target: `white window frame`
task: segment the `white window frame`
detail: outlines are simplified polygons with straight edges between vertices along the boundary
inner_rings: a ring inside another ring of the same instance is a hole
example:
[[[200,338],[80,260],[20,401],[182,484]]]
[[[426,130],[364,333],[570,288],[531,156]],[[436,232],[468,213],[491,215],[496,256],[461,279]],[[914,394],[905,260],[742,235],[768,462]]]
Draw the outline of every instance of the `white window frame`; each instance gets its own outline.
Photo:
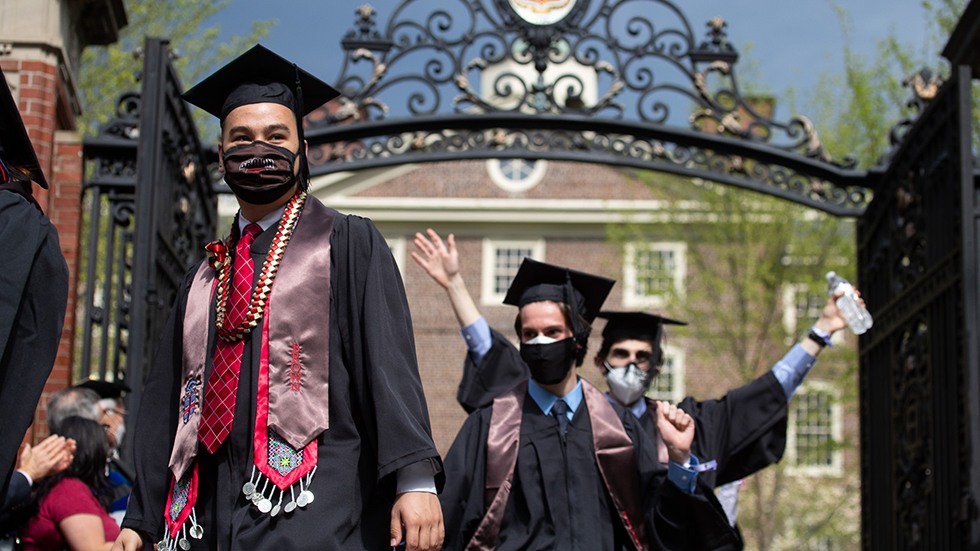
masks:
[[[544,239],[530,240],[502,240],[486,238],[482,242],[481,305],[500,306],[507,292],[497,292],[495,287],[496,277],[496,252],[501,249],[510,249],[523,248],[532,249],[531,258],[540,261],[544,261],[545,255],[545,243]]]
[[[669,362],[669,371],[672,376],[672,387],[669,391],[661,393],[655,391],[654,386],[659,378],[665,374],[663,372],[655,378],[647,392],[646,396],[655,400],[666,400],[673,404],[678,404],[685,398],[685,363],[686,355],[683,349],[668,344],[664,345],[663,349],[666,361],[663,368],[667,371]]]
[[[831,461],[829,465],[799,465],[797,454],[797,437],[796,410],[794,402],[810,392],[817,392],[829,394],[831,399],[830,414],[830,435],[833,442],[838,443],[842,442],[842,432],[843,422],[840,389],[830,383],[819,381],[807,381],[796,391],[789,404],[789,416],[788,421],[786,455],[789,473],[794,476],[816,477],[829,476],[839,477],[843,475],[843,450],[838,447],[831,452]]]
[[[542,159],[488,159],[486,163],[488,173],[494,184],[506,191],[513,193],[518,193],[526,191],[534,187],[540,183],[544,177],[546,173],[548,165],[546,160]],[[520,180],[516,180],[505,175],[501,167],[502,163],[512,161],[523,161],[531,163],[532,167],[530,172],[526,178]]]
[[[684,283],[686,276],[686,260],[687,244],[683,242],[631,242],[626,244],[625,248],[623,272],[624,279],[623,305],[629,308],[663,308],[667,302],[667,296],[663,294],[653,295],[641,295],[638,290],[637,277],[636,255],[639,250],[672,252],[675,257],[675,263],[676,269],[673,275],[674,291],[683,297],[684,292]]]
[[[796,304],[798,295],[802,293],[809,295],[809,286],[802,283],[789,283],[782,286],[783,325],[786,332],[786,344],[790,345],[802,339],[810,328],[806,324],[815,322],[823,308],[823,303],[816,305],[816,315],[813,320],[803,320],[803,325],[797,314]],[[844,331],[838,331],[832,335],[831,344],[836,345],[844,343]]]

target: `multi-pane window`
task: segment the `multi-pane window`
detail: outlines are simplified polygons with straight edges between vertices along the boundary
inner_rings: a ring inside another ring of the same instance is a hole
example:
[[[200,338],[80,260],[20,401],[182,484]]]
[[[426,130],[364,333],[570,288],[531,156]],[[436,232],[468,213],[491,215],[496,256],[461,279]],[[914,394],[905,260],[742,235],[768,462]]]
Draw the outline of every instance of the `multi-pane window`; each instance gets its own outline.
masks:
[[[787,454],[796,474],[809,475],[837,475],[841,473],[842,463],[842,454],[839,446],[841,435],[841,413],[837,394],[830,385],[813,382],[809,382],[799,389],[790,401]]]
[[[514,193],[524,192],[532,188],[541,182],[547,170],[547,161],[543,160],[513,159],[492,159],[487,161],[487,171],[493,182],[502,189]]]
[[[528,179],[531,175],[535,167],[535,162],[527,159],[503,159],[499,161],[500,170],[504,177],[514,181],[520,182]]]
[[[811,292],[807,284],[784,284],[782,293],[783,315],[783,323],[788,335],[794,336],[814,323],[819,317],[826,299],[818,293]]]
[[[664,306],[670,293],[683,293],[683,283],[686,270],[686,243],[631,243],[627,245],[624,269],[624,305],[628,307],[656,308]]]
[[[544,252],[544,244],[543,240],[521,241],[502,241],[486,239],[483,246],[483,265],[482,300],[483,304],[499,305],[503,299],[524,258],[529,257],[536,260],[543,260]]]
[[[826,303],[827,296],[818,290],[813,290],[807,284],[784,284],[782,291],[783,319],[783,325],[786,332],[786,344],[789,345],[798,341],[807,333],[809,328],[817,321]],[[844,332],[838,332],[833,334],[832,343],[837,344],[844,342]]]
[[[805,550],[808,551],[837,551],[840,547],[835,539],[829,536],[820,536],[813,539],[806,543]]]
[[[679,403],[684,397],[684,353],[681,349],[668,345],[664,345],[664,361],[661,371],[653,380],[646,394],[649,397],[655,400],[665,400],[675,404]]]

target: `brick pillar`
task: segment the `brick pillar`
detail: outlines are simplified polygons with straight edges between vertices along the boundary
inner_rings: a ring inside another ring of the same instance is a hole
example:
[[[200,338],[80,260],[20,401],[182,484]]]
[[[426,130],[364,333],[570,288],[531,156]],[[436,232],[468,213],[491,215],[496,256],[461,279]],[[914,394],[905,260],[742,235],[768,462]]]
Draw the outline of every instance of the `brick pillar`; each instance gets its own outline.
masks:
[[[55,63],[33,60],[3,59],[0,64],[8,78],[18,101],[18,107],[43,171],[49,184],[48,190],[35,186],[35,197],[58,231],[61,248],[69,268],[69,296],[64,327],[56,360],[39,402],[27,440],[37,442],[48,434],[44,413],[49,395],[73,383],[71,373],[75,318],[75,305],[81,213],[82,170],[81,139],[74,130],[75,122],[72,110],[66,106],[66,95]]]

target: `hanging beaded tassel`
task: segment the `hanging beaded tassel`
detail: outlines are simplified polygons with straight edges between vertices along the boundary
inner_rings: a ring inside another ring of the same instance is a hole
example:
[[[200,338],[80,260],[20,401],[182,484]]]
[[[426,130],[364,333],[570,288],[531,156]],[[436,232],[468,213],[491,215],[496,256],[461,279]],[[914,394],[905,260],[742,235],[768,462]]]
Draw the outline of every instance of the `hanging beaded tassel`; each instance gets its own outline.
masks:
[[[313,441],[302,450],[294,449],[273,431],[268,430],[268,453],[265,468],[253,466],[249,480],[243,485],[242,494],[262,513],[275,517],[282,513],[289,514],[308,505],[314,501],[315,497],[310,487],[317,468],[315,452],[317,442]],[[307,466],[309,461],[315,462],[312,467],[305,475],[300,475],[293,483],[286,486],[284,482],[291,473]],[[271,474],[276,480],[271,479],[266,473]]]
[[[163,539],[155,545],[158,550],[175,551],[181,550],[186,551],[190,549],[191,545],[188,537],[199,540],[203,538],[204,532],[202,526],[198,523],[195,506],[197,497],[197,465],[179,481],[173,481],[167,504],[166,520]]]

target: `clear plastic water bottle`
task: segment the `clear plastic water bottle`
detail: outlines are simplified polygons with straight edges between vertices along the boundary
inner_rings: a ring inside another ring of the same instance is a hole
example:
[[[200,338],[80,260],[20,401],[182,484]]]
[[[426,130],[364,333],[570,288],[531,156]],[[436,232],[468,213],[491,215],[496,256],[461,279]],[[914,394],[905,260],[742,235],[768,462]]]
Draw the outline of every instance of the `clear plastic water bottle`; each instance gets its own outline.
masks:
[[[836,299],[836,304],[854,334],[861,335],[873,326],[873,318],[866,308],[862,306],[852,285],[845,279],[839,276],[833,271],[829,271],[826,275],[828,286],[828,292],[832,297],[837,290],[844,291],[843,295]]]

